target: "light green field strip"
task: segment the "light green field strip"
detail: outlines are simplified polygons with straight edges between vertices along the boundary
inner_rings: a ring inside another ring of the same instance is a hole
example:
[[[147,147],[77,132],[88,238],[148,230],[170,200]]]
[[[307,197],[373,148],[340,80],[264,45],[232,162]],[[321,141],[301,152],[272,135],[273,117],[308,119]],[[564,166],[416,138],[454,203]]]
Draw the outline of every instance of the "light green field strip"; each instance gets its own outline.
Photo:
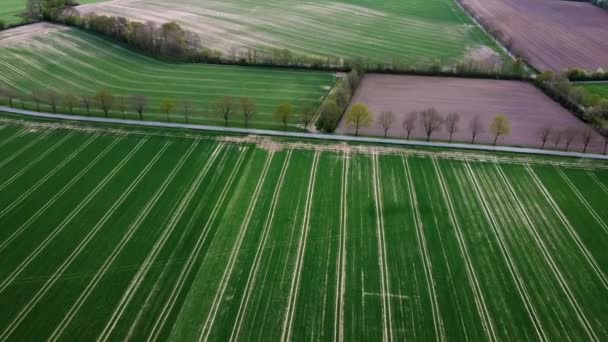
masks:
[[[582,86],[592,94],[596,94],[606,99],[608,99],[608,84],[583,84]]]
[[[132,52],[92,35],[76,30],[67,29],[38,36],[34,35],[5,43],[0,53],[1,82],[19,91],[25,96],[31,92],[53,90],[62,94],[93,95],[100,89],[109,89],[116,95],[127,96],[137,94],[145,95],[150,99],[144,114],[145,119],[166,120],[166,116],[160,112],[159,102],[164,98],[179,100],[186,99],[192,101],[191,122],[223,124],[223,119],[211,110],[211,104],[225,96],[250,97],[256,102],[258,112],[251,122],[254,127],[276,128],[280,125],[273,119],[272,114],[280,103],[287,102],[297,107],[308,104],[317,107],[334,82],[335,77],[327,73],[290,71],[285,70],[204,65],[170,64],[157,61]],[[184,122],[183,108],[178,104],[171,116],[173,121]],[[242,126],[242,120],[238,111],[230,121],[232,125]],[[116,103],[110,114],[114,117],[122,117]],[[129,104],[126,117],[137,118],[136,113]],[[86,110],[79,105],[75,113],[86,114]],[[93,115],[104,115],[94,108]],[[60,105],[60,111],[67,111]],[[49,110],[48,106],[43,106],[44,110]],[[294,116],[292,123],[298,122]],[[28,107],[32,108],[33,104],[29,102]]]
[[[7,24],[14,24],[20,22],[22,19],[18,16],[25,8],[25,0],[3,0],[0,6],[0,20],[4,21],[6,25]]]
[[[460,154],[457,161],[442,153],[426,156],[386,153],[379,146],[372,154],[361,154],[337,145],[330,152],[325,145],[295,146],[279,141],[263,146],[224,140],[212,135],[174,136],[108,134],[101,131],[36,128],[32,125],[0,124],[0,164],[7,160],[0,178],[0,219],[0,300],[7,309],[0,311],[0,336],[5,339],[44,340],[259,340],[306,339],[347,341],[359,338],[387,341],[411,339],[532,340],[605,340],[608,335],[603,317],[608,308],[600,299],[608,295],[603,204],[608,196],[608,173],[600,168],[494,162]],[[19,158],[9,158],[22,148]]]
[[[176,21],[188,29],[200,35],[204,46],[222,51],[230,57],[234,52],[246,55],[247,50],[287,49],[295,54],[351,58],[362,58],[378,61],[430,62],[429,60],[453,61],[461,59],[472,49],[482,46],[492,46],[491,40],[482,33],[454,3],[448,0],[437,0],[427,1],[417,0],[405,2],[393,0],[380,3],[361,0],[345,0],[339,1],[317,0],[305,1],[249,0],[208,1],[183,0],[169,3],[157,0],[119,1],[86,8],[86,11],[162,22]]]

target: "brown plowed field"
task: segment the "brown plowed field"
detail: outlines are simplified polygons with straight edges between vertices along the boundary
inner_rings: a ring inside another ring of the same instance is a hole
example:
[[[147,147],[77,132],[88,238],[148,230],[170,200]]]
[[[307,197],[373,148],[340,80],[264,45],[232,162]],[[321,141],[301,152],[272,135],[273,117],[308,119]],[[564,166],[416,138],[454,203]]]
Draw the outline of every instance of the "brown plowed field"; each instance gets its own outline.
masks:
[[[494,34],[508,37],[511,41],[513,51],[522,55],[531,65],[542,71],[549,69],[559,71],[567,68],[580,67],[591,71],[608,67],[608,11],[603,10],[588,3],[557,0],[459,0],[486,28],[491,27]]]
[[[532,85],[524,82],[436,77],[381,75],[366,75],[351,103],[366,103],[374,114],[376,120],[382,111],[391,111],[397,116],[397,120],[389,132],[390,137],[405,137],[405,131],[402,127],[403,120],[407,113],[414,111],[420,111],[433,107],[444,116],[452,111],[460,114],[459,131],[454,134],[454,141],[470,142],[469,122],[476,115],[480,115],[486,131],[476,139],[480,143],[491,143],[493,138],[488,129],[490,123],[497,114],[505,114],[512,122],[512,133],[501,139],[500,143],[504,145],[539,147],[540,143],[537,133],[540,128],[549,125],[554,128],[564,129],[572,127],[582,131],[585,127],[584,123]],[[376,122],[372,126],[361,130],[359,134],[369,136],[383,136],[383,130]],[[588,151],[602,152],[603,147],[602,137],[595,133]],[[412,137],[416,139],[426,139],[420,118]],[[443,126],[440,131],[433,134],[433,140],[449,140],[449,134]],[[352,134],[354,129],[347,127],[343,118],[337,132]],[[581,150],[582,144],[580,135],[573,144],[571,149]],[[564,148],[563,138],[558,148]],[[550,142],[546,146],[553,148],[554,143]]]

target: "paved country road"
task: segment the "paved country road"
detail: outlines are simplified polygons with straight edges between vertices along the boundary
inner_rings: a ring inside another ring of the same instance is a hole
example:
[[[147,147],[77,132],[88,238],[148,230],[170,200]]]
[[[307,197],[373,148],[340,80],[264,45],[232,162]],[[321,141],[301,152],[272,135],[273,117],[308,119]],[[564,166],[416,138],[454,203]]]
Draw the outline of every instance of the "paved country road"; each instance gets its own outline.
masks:
[[[382,144],[425,147],[442,148],[449,148],[470,150],[504,152],[520,153],[525,154],[554,156],[573,157],[604,160],[608,160],[608,156],[598,154],[545,150],[530,148],[482,145],[476,145],[461,143],[427,142],[398,139],[387,139],[367,137],[359,137],[340,135],[306,133],[286,132],[268,130],[236,128],[201,125],[129,120],[56,114],[41,112],[37,112],[0,106],[0,113],[3,112],[33,117],[87,122],[117,124],[159,128],[160,127],[197,130],[200,131],[219,132],[268,136],[323,140],[346,142]]]

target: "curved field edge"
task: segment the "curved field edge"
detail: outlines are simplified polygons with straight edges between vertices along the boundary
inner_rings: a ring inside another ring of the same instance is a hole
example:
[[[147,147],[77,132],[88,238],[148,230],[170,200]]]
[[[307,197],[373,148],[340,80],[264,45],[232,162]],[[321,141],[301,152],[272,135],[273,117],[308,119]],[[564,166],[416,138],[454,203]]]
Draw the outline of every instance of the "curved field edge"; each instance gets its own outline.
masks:
[[[283,126],[272,117],[275,110],[281,103],[289,103],[297,109],[307,106],[317,108],[335,82],[336,75],[328,73],[196,64],[172,64],[152,59],[128,50],[107,40],[79,30],[45,24],[36,25],[5,31],[0,36],[0,71],[0,84],[12,89],[24,99],[26,108],[35,109],[31,94],[37,92],[42,99],[48,91],[53,91],[59,94],[85,95],[92,96],[101,89],[110,90],[116,97],[127,97],[133,95],[145,95],[148,99],[143,119],[186,122],[186,114],[181,103],[188,100],[191,104],[188,115],[188,121],[215,125],[224,125],[223,119],[212,105],[226,96],[232,96],[237,103],[241,97],[249,97],[256,104],[257,112],[250,122],[251,126],[259,128],[278,128]],[[176,101],[175,107],[168,115],[161,110],[160,105],[164,98]],[[231,126],[243,126],[242,114],[237,109],[229,120]],[[139,116],[127,98],[125,116],[134,119]],[[116,98],[110,112],[111,117],[123,117]],[[289,120],[291,129],[297,129],[299,118],[295,113]],[[87,115],[86,109],[79,102],[74,109],[74,113]],[[90,114],[101,116],[105,114],[94,105]],[[41,108],[50,112],[50,106],[43,101]],[[59,111],[67,111],[60,101]]]
[[[359,58],[383,62],[388,60],[413,63],[433,61],[454,62],[473,55],[481,49],[495,50],[493,43],[451,0],[413,1],[406,3],[399,1],[371,2],[355,0],[329,1],[325,0],[299,1],[253,0],[210,1],[204,3],[186,0],[169,4],[159,1],[116,1],[80,7],[82,13],[93,13],[128,17],[132,19],[162,23],[172,20],[200,35],[205,47],[219,50],[230,56],[245,56],[251,49],[264,51],[286,49],[297,55],[303,55],[354,59]]]

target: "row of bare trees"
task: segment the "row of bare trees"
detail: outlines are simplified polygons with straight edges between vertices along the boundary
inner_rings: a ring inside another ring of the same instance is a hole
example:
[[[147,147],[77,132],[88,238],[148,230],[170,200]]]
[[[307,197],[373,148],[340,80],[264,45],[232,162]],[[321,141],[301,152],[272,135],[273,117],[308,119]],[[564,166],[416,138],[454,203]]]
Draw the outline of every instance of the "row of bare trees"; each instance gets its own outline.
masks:
[[[449,142],[453,141],[454,134],[462,129],[460,115],[455,112],[443,116],[433,108],[417,112],[411,112],[406,115],[401,122],[401,127],[405,138],[409,140],[413,132],[419,127],[425,132],[427,142],[431,140],[433,134],[443,129],[449,134]],[[583,147],[583,154],[587,151],[589,145],[595,136],[594,129],[588,126],[582,129],[571,127],[559,129],[548,126],[539,128],[536,134],[541,145],[541,149],[545,149],[548,143],[552,142],[556,150],[563,143],[563,151],[569,151],[572,144],[579,140]],[[399,123],[395,114],[390,111],[381,112],[376,119],[365,104],[355,104],[347,114],[346,121],[348,125],[354,129],[354,134],[358,135],[361,128],[371,126],[375,123],[383,132],[385,138],[389,135],[389,131]],[[493,145],[496,145],[501,137],[511,133],[511,123],[505,115],[499,114],[488,125],[482,121],[481,117],[477,115],[470,119],[467,127],[471,138],[470,143],[474,144],[480,135],[489,131],[493,136]],[[608,138],[604,137],[604,155],[608,147]]]
[[[28,102],[36,111],[41,111],[43,105],[54,113],[60,111],[72,114],[77,110],[91,116],[93,109],[103,113],[104,117],[109,117],[110,113],[119,113],[124,120],[128,114],[137,114],[138,119],[143,121],[145,112],[150,110],[148,97],[140,94],[125,96],[116,95],[107,89],[101,89],[93,95],[88,94],[77,96],[70,93],[62,94],[54,90],[34,90],[28,95],[23,95],[8,88],[0,88],[0,99],[13,108],[18,103],[25,109]],[[224,96],[212,102],[201,111],[215,115],[221,119],[226,127],[237,117],[241,119],[245,128],[249,128],[251,122],[258,112],[257,103],[252,97],[242,97]],[[317,111],[316,104],[305,102],[296,107],[289,103],[279,104],[272,116],[286,131],[290,124],[297,121],[300,126],[306,130],[312,124]],[[196,109],[195,102],[188,98],[180,99],[165,98],[160,100],[157,110],[164,115],[169,123],[173,114],[178,111],[182,114],[185,122],[189,124],[191,116]]]
[[[583,153],[585,153],[594,136],[594,131],[591,127],[587,126],[583,129],[578,129],[573,127],[569,127],[562,129],[557,129],[550,126],[543,126],[537,130],[536,134],[541,144],[541,149],[545,149],[548,143],[553,143],[553,146],[556,150],[562,142],[564,144],[563,149],[564,151],[568,151],[571,145],[578,140],[583,144]],[[604,148],[603,153],[606,154],[608,146],[608,138],[604,138]]]
[[[431,108],[418,112],[411,112],[407,114],[401,123],[406,139],[410,138],[415,129],[421,125],[425,133],[427,141],[430,141],[433,134],[439,131],[443,128],[449,133],[449,141],[452,142],[454,134],[460,130],[460,114],[455,112],[447,114],[444,118],[435,108]],[[355,135],[358,135],[360,128],[371,126],[374,122],[373,115],[367,106],[363,104],[355,104],[351,109],[347,115],[347,124],[355,129]],[[489,127],[494,136],[493,144],[495,145],[500,137],[509,134],[511,130],[511,126],[510,122],[506,116],[500,114],[494,118]],[[385,139],[389,132],[397,123],[397,118],[393,112],[389,111],[381,112],[376,121],[377,124],[383,131]],[[474,116],[469,123],[469,130],[471,134],[471,143],[475,143],[477,137],[486,131],[486,127],[479,116]]]

